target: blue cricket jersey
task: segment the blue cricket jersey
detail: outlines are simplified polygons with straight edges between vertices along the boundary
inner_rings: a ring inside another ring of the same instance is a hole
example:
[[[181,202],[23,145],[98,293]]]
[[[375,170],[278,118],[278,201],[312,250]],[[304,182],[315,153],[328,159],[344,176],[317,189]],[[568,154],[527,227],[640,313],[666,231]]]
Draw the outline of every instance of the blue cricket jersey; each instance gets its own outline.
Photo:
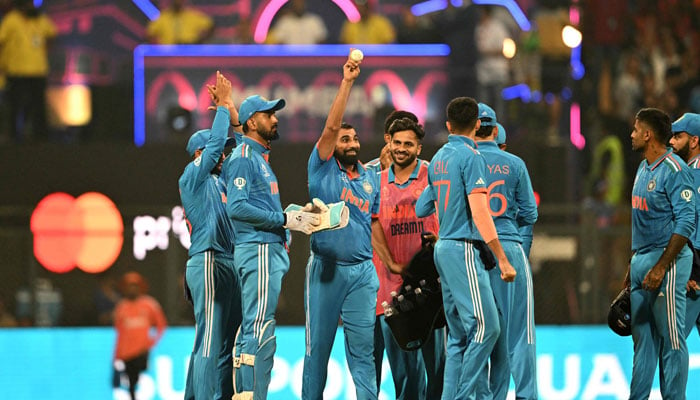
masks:
[[[344,200],[350,211],[349,225],[342,229],[317,232],[311,235],[311,248],[314,253],[322,257],[333,260],[339,264],[354,264],[372,259],[371,232],[372,215],[378,213],[379,199],[379,187],[377,175],[365,169],[361,163],[357,163],[358,178],[351,178],[346,169],[332,156],[327,160],[321,160],[317,147],[315,145],[308,162],[309,193],[311,198],[318,198],[328,204]]]
[[[467,137],[453,134],[448,136],[448,142],[441,147],[432,159],[429,166],[428,185],[419,198],[416,204],[416,213],[418,217],[423,217],[432,213],[436,206],[439,223],[439,235],[440,239],[463,240],[483,240],[474,223],[467,196],[472,193],[487,192],[486,179],[486,164],[484,158],[475,147],[474,141]]]
[[[201,155],[189,163],[186,167],[178,182],[181,202],[184,209],[187,222],[190,231],[191,243],[188,253],[190,257],[208,250],[212,250],[219,253],[233,253],[234,243],[234,229],[231,221],[226,214],[226,184],[218,175],[211,172],[218,162],[224,149],[230,122],[230,117],[228,109],[220,106],[216,109],[216,114],[212,125],[210,137]]]
[[[696,227],[695,216],[696,208],[692,176],[689,167],[669,148],[666,153],[649,165],[646,159],[641,162],[637,171],[632,192],[632,252],[639,252],[666,247],[672,234],[677,234],[686,238],[690,238]]]
[[[284,217],[279,194],[278,181],[268,162],[269,148],[244,135],[241,142],[233,151],[230,157],[226,159],[223,169],[228,190],[228,201],[227,208],[228,216],[232,219],[236,234],[236,244],[249,243],[286,243],[286,233],[283,227]]]
[[[695,190],[695,195],[700,194],[700,155],[697,155],[688,161],[688,165],[693,179],[693,187]],[[695,222],[696,224],[696,228],[693,234],[691,235],[690,240],[691,243],[695,249],[700,249],[700,230],[698,227],[700,216],[700,201],[699,202],[696,197],[696,218]]]
[[[499,239],[516,241],[522,244],[523,240],[519,230],[520,226],[531,226],[537,221],[538,213],[530,178],[524,161],[515,155],[501,150],[494,141],[479,141],[478,146],[479,151],[486,161],[486,177],[490,211],[493,218]]]

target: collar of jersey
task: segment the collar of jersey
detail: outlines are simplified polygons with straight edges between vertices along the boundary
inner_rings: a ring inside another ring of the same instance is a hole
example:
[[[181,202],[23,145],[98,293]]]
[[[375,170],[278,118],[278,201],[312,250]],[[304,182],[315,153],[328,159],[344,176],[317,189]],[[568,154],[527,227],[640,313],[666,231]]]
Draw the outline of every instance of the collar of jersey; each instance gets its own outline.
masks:
[[[448,141],[453,142],[463,142],[471,146],[472,147],[476,148],[476,145],[474,141],[470,138],[462,135],[450,134],[448,137]]]
[[[659,165],[663,162],[663,160],[670,156],[673,153],[672,148],[667,148],[667,151],[661,156],[657,159],[651,164],[647,167],[651,170],[653,170]]]
[[[259,153],[265,156],[269,154],[270,150],[269,148],[263,145],[251,138],[247,136],[243,136],[243,143],[249,146],[254,150]]]
[[[404,184],[409,182],[412,180],[417,179],[421,164],[421,160],[417,158],[417,162],[416,165],[409,178]],[[394,165],[392,162],[392,164],[388,169],[388,182],[390,183],[394,183],[395,181],[395,175],[393,171],[393,167]]]

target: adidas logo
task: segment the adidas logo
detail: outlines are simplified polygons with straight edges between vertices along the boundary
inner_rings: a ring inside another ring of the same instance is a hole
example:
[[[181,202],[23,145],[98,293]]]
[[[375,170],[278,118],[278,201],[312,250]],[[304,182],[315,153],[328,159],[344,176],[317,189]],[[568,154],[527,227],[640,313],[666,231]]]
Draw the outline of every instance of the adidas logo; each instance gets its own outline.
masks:
[[[664,297],[665,296],[663,292],[660,292],[658,297]]]
[[[479,178],[476,182],[475,184],[480,185],[481,185],[485,184],[484,180],[481,178]]]

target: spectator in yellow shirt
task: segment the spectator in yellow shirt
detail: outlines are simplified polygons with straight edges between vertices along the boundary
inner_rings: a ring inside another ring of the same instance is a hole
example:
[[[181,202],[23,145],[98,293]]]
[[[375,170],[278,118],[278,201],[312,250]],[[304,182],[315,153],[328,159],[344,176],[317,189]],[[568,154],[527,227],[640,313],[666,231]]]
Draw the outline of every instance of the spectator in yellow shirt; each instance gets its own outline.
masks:
[[[4,17],[0,26],[0,69],[5,73],[7,89],[7,100],[10,112],[10,124],[16,140],[20,142],[24,140],[27,124],[31,125],[33,134],[38,137],[47,137],[46,112],[46,89],[49,71],[48,52],[48,46],[57,33],[56,27],[51,20],[34,6],[32,0],[15,0],[15,8]]]
[[[212,36],[215,26],[212,18],[205,14],[191,7],[186,6],[186,0],[172,0],[171,5],[162,10],[160,16],[156,19],[150,22],[147,27],[147,39],[149,43],[158,44],[197,44],[206,42]]]
[[[361,17],[360,21],[354,23],[346,20],[341,28],[340,37],[340,42],[346,44],[386,44],[393,43],[396,38],[395,28],[390,20],[384,16],[374,12],[371,7],[368,0],[355,0],[354,2],[359,12]]]

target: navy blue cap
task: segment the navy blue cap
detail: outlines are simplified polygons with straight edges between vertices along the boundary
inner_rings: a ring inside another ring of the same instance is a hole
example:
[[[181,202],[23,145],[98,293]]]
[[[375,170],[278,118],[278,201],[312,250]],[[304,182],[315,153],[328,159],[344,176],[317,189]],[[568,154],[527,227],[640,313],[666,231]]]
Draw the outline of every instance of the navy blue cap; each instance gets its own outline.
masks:
[[[239,124],[245,124],[250,117],[257,112],[270,111],[276,111],[285,107],[286,103],[284,99],[268,100],[259,95],[253,95],[246,98],[242,103],[239,109]]]
[[[193,156],[196,150],[204,149],[210,137],[211,133],[211,129],[204,129],[196,132],[191,136],[187,144],[186,150],[190,156]],[[231,146],[235,144],[235,139],[230,137],[226,141],[225,146]]]

